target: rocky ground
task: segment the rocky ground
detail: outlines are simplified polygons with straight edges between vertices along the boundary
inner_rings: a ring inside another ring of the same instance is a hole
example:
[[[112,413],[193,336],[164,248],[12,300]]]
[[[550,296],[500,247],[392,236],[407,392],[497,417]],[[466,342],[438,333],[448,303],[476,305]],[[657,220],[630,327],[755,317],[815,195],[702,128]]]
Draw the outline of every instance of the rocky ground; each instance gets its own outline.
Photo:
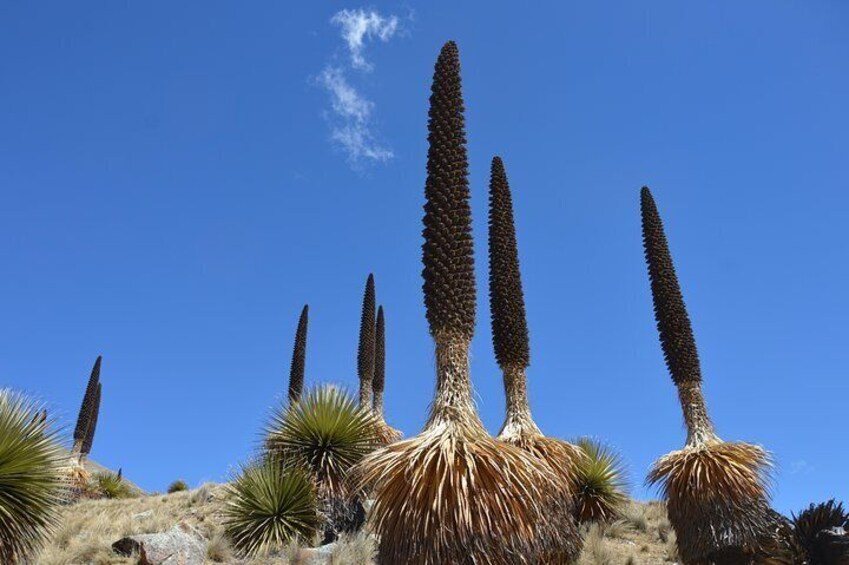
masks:
[[[65,508],[61,527],[50,544],[37,559],[38,565],[119,564],[134,565],[140,563],[139,542],[143,545],[146,561],[152,565],[201,565],[209,563],[289,565],[299,564],[308,565],[343,564],[356,565],[372,563],[374,546],[369,536],[363,534],[317,550],[291,547],[274,557],[250,560],[237,557],[223,534],[220,517],[224,486],[209,484],[195,490],[165,495],[152,495],[120,500],[86,500]],[[634,503],[625,508],[622,519],[604,528],[592,527],[585,530],[585,549],[579,565],[627,565],[672,563],[676,560],[675,539],[661,503]],[[132,554],[125,557],[113,550],[113,544],[120,541],[119,549]]]

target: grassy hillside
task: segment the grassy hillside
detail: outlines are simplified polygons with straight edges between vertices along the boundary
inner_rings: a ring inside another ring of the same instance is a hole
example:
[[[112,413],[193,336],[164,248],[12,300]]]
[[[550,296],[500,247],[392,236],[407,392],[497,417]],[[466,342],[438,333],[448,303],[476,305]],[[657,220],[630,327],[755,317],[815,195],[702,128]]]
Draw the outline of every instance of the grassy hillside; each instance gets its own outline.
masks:
[[[130,534],[163,532],[182,521],[195,528],[208,542],[208,563],[259,564],[281,565],[326,562],[337,564],[362,564],[371,562],[368,556],[375,549],[370,539],[364,535],[349,539],[335,546],[326,561],[313,561],[313,553],[294,546],[273,559],[241,560],[235,555],[223,534],[220,512],[225,490],[222,485],[209,484],[195,490],[165,495],[152,495],[120,500],[86,500],[65,509],[62,526],[48,548],[39,556],[38,565],[107,564],[135,564],[135,559],[118,557],[111,550],[111,543]],[[622,519],[605,528],[592,527],[584,529],[585,547],[580,565],[626,565],[671,563],[675,561],[675,539],[661,503],[630,503],[624,511]]]

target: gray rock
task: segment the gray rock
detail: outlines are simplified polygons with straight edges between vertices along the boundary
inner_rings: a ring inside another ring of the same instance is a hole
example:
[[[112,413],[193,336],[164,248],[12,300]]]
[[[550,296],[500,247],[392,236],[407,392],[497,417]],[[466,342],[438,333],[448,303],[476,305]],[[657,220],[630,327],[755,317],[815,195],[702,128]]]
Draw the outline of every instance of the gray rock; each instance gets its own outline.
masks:
[[[139,557],[138,565],[205,565],[206,543],[200,534],[186,523],[179,523],[170,530],[162,533],[133,535],[124,538],[112,544],[113,551],[122,556],[132,556],[136,553]]]

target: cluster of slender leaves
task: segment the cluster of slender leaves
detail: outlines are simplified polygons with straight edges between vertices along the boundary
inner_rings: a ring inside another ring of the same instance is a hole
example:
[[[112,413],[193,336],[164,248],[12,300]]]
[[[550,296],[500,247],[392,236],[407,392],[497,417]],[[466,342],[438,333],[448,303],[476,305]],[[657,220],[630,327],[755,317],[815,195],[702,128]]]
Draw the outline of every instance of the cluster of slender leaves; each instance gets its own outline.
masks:
[[[282,469],[279,463],[271,457],[243,469],[241,473],[228,487],[229,495],[223,512],[225,530],[237,549],[247,555],[263,555],[283,548],[290,543],[311,541],[320,524],[315,493],[311,479],[302,470],[295,468]]]
[[[100,497],[111,499],[118,499],[131,498],[137,495],[133,488],[126,482],[123,479],[120,474],[107,471],[95,473],[92,478],[94,494]]]
[[[622,507],[627,501],[627,482],[622,458],[609,447],[597,441],[586,438],[582,438],[576,443],[585,455],[578,460],[576,467],[576,517],[580,523],[597,522],[604,523],[612,521],[618,516]]]
[[[61,491],[60,468],[63,462],[62,455],[55,433],[41,415],[40,407],[20,395],[7,390],[0,390],[0,563],[15,563],[23,561],[40,549],[46,537],[56,525],[58,507],[61,501]]]
[[[280,408],[273,414],[267,429],[265,446],[270,456],[284,465],[298,467],[305,471],[312,477],[321,493],[332,496],[345,496],[347,492],[347,477],[350,469],[376,448],[378,441],[376,418],[367,407],[362,407],[345,391],[337,387],[326,385],[311,390],[297,402]]]

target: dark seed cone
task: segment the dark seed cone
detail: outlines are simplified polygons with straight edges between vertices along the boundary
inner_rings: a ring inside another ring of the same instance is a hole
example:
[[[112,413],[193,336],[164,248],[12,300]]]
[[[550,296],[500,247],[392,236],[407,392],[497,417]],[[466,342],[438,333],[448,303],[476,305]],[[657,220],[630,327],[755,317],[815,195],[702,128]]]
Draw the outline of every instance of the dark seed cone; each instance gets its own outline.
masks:
[[[122,473],[122,468],[119,468],[118,472],[117,473],[117,479],[119,482],[121,481],[123,476]]]
[[[300,400],[303,390],[305,374],[305,363],[308,322],[309,306],[305,305],[300,316],[296,332],[289,377],[289,387],[288,391],[289,401],[293,403]]]
[[[372,396],[372,382],[374,377],[375,363],[375,288],[373,274],[369,274],[367,281],[363,299],[359,338],[358,357],[358,375],[360,382],[360,403],[364,406],[371,406]]]
[[[385,386],[385,322],[383,306],[379,306],[377,313],[377,317],[375,331],[375,347],[373,387],[374,399],[374,407],[382,406],[382,398]]]
[[[102,357],[98,355],[91,372],[78,416],[73,436],[75,446],[79,447],[85,440],[87,431],[89,427],[89,416],[91,413],[99,381]]]
[[[503,163],[499,156],[492,159],[489,202],[489,289],[493,344],[497,361],[501,367],[509,366],[525,368],[529,366],[529,341],[513,214],[513,207],[511,193]]]
[[[641,191],[641,205],[643,240],[653,299],[655,316],[666,363],[673,380],[678,384],[701,381],[700,363],[691,325],[680,289],[661,220],[656,205],[648,187],[643,187]]]
[[[81,454],[85,456],[89,454],[91,450],[96,429],[99,414],[101,398],[101,383],[98,382],[96,391],[89,418],[88,417],[89,426],[82,444]]]
[[[431,334],[435,336],[445,333],[452,333],[470,340],[474,332],[476,299],[471,214],[464,116],[464,104],[461,91],[459,52],[456,44],[451,40],[443,46],[435,66],[429,108],[427,175],[425,191],[427,201],[424,207],[423,284],[425,306]]]

